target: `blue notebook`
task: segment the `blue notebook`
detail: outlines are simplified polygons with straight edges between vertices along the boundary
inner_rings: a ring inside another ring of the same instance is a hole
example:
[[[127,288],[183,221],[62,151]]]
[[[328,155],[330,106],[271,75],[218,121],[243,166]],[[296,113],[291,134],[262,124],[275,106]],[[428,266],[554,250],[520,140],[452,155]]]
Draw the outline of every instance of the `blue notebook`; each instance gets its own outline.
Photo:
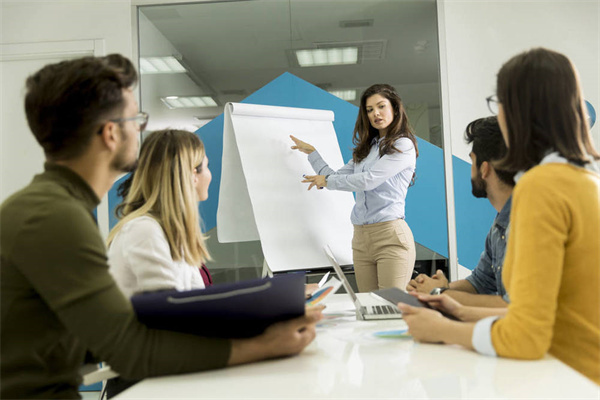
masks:
[[[263,279],[258,279],[226,284],[216,284],[207,288],[181,292],[173,290],[135,295],[130,299],[140,321],[151,328],[177,331],[211,337],[238,338],[250,337],[260,334],[271,324],[303,315],[305,311],[304,273],[290,273]]]

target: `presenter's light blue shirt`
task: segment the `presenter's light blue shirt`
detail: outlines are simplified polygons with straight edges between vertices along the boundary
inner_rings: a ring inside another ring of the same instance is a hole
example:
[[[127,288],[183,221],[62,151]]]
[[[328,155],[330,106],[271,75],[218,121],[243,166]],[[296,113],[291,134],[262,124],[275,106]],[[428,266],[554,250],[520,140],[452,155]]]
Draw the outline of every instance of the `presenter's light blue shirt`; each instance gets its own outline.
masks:
[[[352,160],[336,171],[329,167],[316,150],[309,155],[308,159],[316,173],[320,175],[330,175],[327,179],[327,189],[356,192],[356,202],[351,215],[351,222],[355,225],[365,225],[405,218],[405,198],[416,167],[416,152],[412,141],[407,138],[400,138],[395,143],[395,147],[401,151],[379,157],[379,139],[374,140],[368,156],[356,165]]]

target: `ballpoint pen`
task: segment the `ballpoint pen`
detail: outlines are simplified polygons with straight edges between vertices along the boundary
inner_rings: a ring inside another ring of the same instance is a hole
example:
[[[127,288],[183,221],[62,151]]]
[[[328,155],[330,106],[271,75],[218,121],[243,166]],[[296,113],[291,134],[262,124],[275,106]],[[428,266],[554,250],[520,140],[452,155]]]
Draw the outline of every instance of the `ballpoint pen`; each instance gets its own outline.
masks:
[[[326,283],[328,278],[330,274],[330,271],[326,273],[320,281],[319,280],[318,287],[320,288]]]

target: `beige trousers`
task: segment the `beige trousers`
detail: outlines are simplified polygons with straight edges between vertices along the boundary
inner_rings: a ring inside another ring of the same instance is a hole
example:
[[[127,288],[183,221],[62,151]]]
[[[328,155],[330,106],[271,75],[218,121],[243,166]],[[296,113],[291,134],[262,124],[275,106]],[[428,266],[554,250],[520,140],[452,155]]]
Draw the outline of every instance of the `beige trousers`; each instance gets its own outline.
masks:
[[[402,219],[366,225],[355,225],[352,243],[355,274],[359,291],[364,292],[393,287],[405,289],[411,278],[414,267],[416,254],[413,235],[407,223]]]

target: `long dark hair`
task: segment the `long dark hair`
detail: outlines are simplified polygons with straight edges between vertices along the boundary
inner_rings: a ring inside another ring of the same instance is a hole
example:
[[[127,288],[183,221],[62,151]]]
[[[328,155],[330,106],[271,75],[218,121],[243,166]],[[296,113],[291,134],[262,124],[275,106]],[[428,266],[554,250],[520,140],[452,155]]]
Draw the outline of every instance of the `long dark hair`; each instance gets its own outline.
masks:
[[[577,73],[570,60],[562,54],[543,48],[537,48],[522,53],[512,58],[502,66],[497,77],[497,94],[505,115],[508,144],[508,153],[499,163],[500,168],[513,171],[526,170],[538,164],[548,152],[556,151],[569,161],[582,165],[589,162],[588,155],[600,160],[600,155],[596,150],[591,139],[587,121],[584,102]]]
[[[394,113],[394,119],[387,129],[386,135],[379,144],[379,152],[380,156],[401,151],[394,146],[395,141],[402,137],[408,137],[413,143],[418,158],[419,151],[416,139],[412,128],[409,123],[402,101],[396,91],[392,86],[385,84],[375,84],[366,89],[361,97],[358,117],[354,128],[353,143],[355,147],[353,151],[353,159],[355,163],[359,163],[367,157],[370,151],[373,139],[379,137],[379,131],[372,126],[369,120],[366,108],[366,102],[369,97],[378,94],[389,100],[392,106]]]

